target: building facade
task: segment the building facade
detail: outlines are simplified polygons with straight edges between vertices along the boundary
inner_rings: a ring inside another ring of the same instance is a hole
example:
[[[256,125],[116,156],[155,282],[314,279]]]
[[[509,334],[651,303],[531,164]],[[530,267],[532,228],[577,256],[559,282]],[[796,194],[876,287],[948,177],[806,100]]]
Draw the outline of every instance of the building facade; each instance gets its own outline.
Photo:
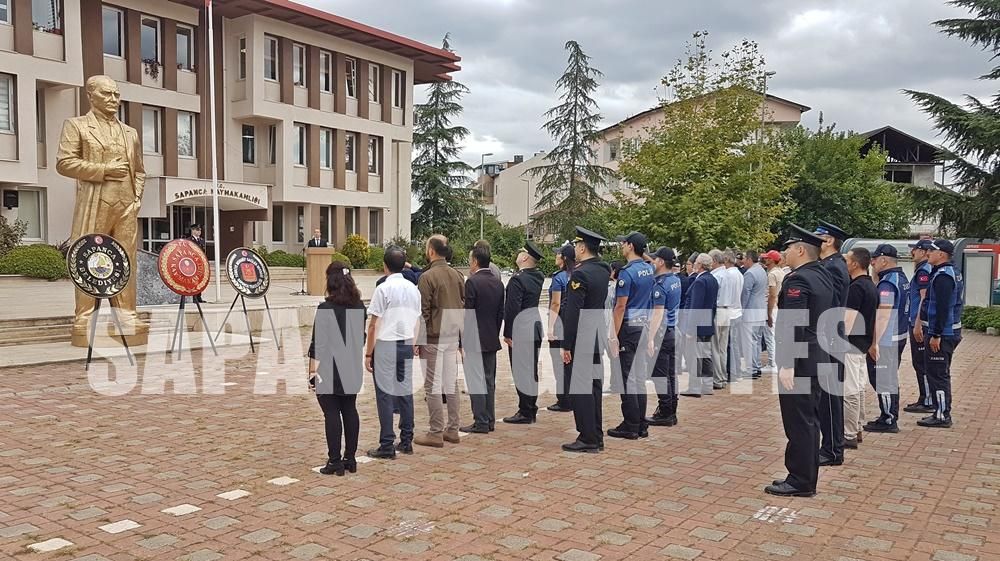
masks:
[[[0,186],[5,192],[0,214],[29,224],[25,242],[59,244],[69,236],[76,184],[56,173],[54,160],[63,120],[90,110],[82,87],[87,77],[104,73],[118,81],[123,100],[119,118],[137,130],[142,138],[147,179],[140,215],[141,248],[154,252],[194,223],[205,224],[208,241],[216,239],[212,215],[212,128],[214,124],[220,215],[218,230],[222,253],[245,244],[298,252],[317,227],[331,243],[341,246],[349,234],[360,234],[374,244],[410,233],[410,171],[414,85],[449,79],[460,58],[452,53],[285,0],[214,0],[212,25],[216,114],[211,124],[208,13],[203,0],[0,0]]]

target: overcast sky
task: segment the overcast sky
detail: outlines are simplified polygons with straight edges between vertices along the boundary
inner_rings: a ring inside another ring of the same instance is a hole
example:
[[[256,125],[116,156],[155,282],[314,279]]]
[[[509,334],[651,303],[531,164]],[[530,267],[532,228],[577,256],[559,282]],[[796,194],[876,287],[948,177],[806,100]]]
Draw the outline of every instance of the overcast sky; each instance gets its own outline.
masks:
[[[605,76],[596,97],[606,126],[656,105],[658,81],[683,53],[684,43],[697,30],[708,29],[710,46],[717,54],[746,38],[758,41],[769,68],[777,73],[768,83],[768,92],[812,107],[802,122],[814,129],[822,110],[826,124],[834,122],[842,129],[866,131],[889,124],[930,142],[939,142],[929,122],[900,91],[904,88],[928,91],[957,100],[963,94],[989,95],[997,85],[974,79],[992,68],[987,55],[962,40],[945,36],[930,24],[937,19],[968,15],[937,0],[379,0],[300,0],[307,4],[435,46],[448,31],[463,68],[453,76],[470,88],[461,122],[471,130],[462,157],[477,166],[482,153],[493,152],[495,161],[550,148],[551,140],[541,128],[542,114],[556,103],[554,84],[566,66],[565,41],[576,40]]]

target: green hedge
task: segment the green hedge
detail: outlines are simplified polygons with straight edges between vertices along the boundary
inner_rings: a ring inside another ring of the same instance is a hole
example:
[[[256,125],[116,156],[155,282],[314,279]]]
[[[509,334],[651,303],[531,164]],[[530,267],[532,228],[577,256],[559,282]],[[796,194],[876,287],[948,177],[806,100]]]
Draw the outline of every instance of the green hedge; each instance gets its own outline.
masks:
[[[296,267],[301,268],[305,266],[305,260],[304,255],[288,253],[282,250],[277,250],[265,253],[264,252],[263,257],[268,266],[273,267]]]
[[[337,252],[331,255],[331,263],[339,261],[345,263],[349,268],[353,268],[351,261],[347,256],[339,252]]]
[[[28,277],[52,280],[68,277],[65,258],[57,248],[40,244],[36,245],[21,246],[14,248],[0,259],[0,274],[8,274],[23,275]]]
[[[984,331],[990,327],[1000,330],[1000,308],[990,308],[970,306],[964,309],[962,320],[963,328],[980,331]]]
[[[385,249],[381,247],[371,247],[369,253],[366,267],[378,271],[383,270],[383,264]]]

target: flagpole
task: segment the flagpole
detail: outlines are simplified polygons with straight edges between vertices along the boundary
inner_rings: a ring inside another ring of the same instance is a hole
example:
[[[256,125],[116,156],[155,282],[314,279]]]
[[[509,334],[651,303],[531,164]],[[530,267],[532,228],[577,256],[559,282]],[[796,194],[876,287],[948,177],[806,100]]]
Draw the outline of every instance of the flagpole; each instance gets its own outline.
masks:
[[[206,0],[208,28],[208,64],[209,108],[210,117],[208,123],[210,131],[210,144],[209,157],[211,172],[213,211],[213,227],[216,295],[214,300],[220,303],[222,299],[221,290],[221,278],[220,233],[221,229],[219,212],[217,158],[216,98],[215,91],[215,76],[213,10],[212,0]]]

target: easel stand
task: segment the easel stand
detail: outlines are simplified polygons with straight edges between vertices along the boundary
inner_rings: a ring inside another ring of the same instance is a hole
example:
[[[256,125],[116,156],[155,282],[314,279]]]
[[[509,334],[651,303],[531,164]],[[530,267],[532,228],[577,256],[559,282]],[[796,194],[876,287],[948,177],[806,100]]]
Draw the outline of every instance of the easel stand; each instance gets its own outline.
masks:
[[[247,325],[248,335],[250,342],[251,352],[255,354],[255,349],[251,325],[245,301],[245,297],[241,294],[237,294],[232,303],[225,317],[215,338],[217,340],[225,326],[230,315],[236,305],[237,301],[241,302],[243,311]],[[265,294],[263,298],[267,315],[273,334],[277,349],[280,350],[281,348],[267,299]]]
[[[182,296],[178,308],[178,315],[175,324],[174,337],[173,335],[171,345],[169,353],[174,353],[176,343],[177,359],[181,356],[183,347],[184,315],[186,296]],[[205,335],[208,340],[215,355],[218,356],[214,338],[211,335],[211,331],[208,325],[198,300],[193,300],[196,306],[203,326]]]
[[[92,314],[86,363],[85,370],[89,370],[89,366],[92,361],[93,350],[97,326],[97,322],[103,298],[95,298],[94,308]],[[129,362],[131,366],[135,366],[135,362],[126,339],[126,337],[114,306],[109,304],[109,306],[113,322],[120,335],[122,343],[126,351]]]

